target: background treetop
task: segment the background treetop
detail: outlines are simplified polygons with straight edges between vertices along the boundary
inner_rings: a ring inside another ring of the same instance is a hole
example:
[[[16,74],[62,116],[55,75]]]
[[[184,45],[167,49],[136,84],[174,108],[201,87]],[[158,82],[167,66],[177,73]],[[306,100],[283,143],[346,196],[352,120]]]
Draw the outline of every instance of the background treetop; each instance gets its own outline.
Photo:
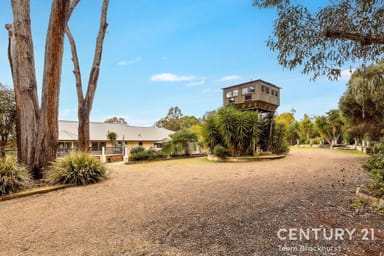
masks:
[[[184,116],[181,111],[181,109],[177,106],[169,108],[167,115],[159,120],[153,125],[156,127],[165,128],[173,131],[177,131],[188,128],[193,127],[191,126],[196,125],[200,124],[200,120],[197,117],[193,116]]]
[[[291,70],[300,66],[302,74],[312,74],[314,79],[322,75],[326,76],[331,80],[340,78],[342,67],[351,63],[375,63],[384,58],[384,24],[383,20],[384,12],[384,0],[335,0],[315,11],[308,7],[288,0],[254,0],[254,5],[261,8],[276,7],[278,11],[278,16],[274,24],[274,32],[267,42],[267,46],[274,51],[278,52],[278,60],[281,65]]]
[[[107,118],[105,121],[104,119],[104,123],[111,123],[124,124],[128,124],[125,118],[121,117],[113,116],[115,117]]]

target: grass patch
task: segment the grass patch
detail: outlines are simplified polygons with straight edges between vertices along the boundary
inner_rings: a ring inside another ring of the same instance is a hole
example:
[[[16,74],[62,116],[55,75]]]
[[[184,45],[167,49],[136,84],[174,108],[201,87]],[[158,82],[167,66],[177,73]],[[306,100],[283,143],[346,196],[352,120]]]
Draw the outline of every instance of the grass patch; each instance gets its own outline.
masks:
[[[351,154],[351,155],[363,157],[367,157],[367,154],[361,151],[354,149],[341,149],[337,148],[333,150],[334,152],[341,153]]]
[[[312,147],[308,145],[301,145],[300,147],[296,146],[290,146],[289,149],[292,150],[312,150],[325,149],[327,148],[323,148],[316,145],[317,146],[312,146]]]

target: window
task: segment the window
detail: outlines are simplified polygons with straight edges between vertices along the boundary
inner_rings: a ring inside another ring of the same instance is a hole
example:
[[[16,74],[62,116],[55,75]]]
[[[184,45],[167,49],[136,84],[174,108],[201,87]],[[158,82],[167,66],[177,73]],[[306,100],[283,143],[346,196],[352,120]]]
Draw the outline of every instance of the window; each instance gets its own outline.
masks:
[[[226,94],[226,98],[229,98],[233,96],[232,93],[232,91],[228,91]]]
[[[233,93],[234,98],[236,96],[238,96],[238,90],[234,90]]]
[[[249,95],[245,95],[245,101],[251,101],[252,100],[252,96],[250,93]]]
[[[268,87],[266,87],[265,90],[268,95],[270,92],[270,88]]]
[[[278,91],[275,91],[275,96],[278,97]]]
[[[244,95],[248,94],[248,88],[242,88],[242,95]]]
[[[138,144],[139,146],[143,146],[143,142],[141,140]]]
[[[248,92],[255,92],[255,87],[254,86],[250,86],[248,90],[250,91]]]
[[[233,97],[231,98],[229,98],[229,104],[235,103],[235,98]]]
[[[274,97],[275,93],[275,92],[272,88],[271,93]]]
[[[261,88],[262,92],[265,92],[265,86],[263,84]]]

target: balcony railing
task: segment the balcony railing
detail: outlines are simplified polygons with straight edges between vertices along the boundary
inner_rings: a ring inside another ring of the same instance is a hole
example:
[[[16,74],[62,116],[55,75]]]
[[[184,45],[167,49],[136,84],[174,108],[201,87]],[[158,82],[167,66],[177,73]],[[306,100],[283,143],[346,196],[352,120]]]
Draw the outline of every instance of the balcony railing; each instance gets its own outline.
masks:
[[[105,155],[123,155],[124,153],[124,148],[120,146],[116,146],[118,147],[105,147]],[[64,148],[58,148],[57,151],[57,157],[62,157],[68,154],[73,151],[75,151],[78,149]],[[89,150],[89,153],[92,155],[103,155],[102,148],[92,148],[92,146]]]

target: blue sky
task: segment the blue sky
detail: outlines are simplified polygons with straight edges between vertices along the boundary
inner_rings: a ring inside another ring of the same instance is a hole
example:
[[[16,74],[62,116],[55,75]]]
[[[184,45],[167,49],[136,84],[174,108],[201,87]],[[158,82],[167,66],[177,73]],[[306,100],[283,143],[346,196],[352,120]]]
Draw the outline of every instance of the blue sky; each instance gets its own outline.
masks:
[[[310,83],[310,77],[301,75],[299,70],[294,71],[284,70],[277,62],[276,53],[267,48],[265,42],[272,32],[274,19],[276,14],[273,9],[260,10],[252,6],[252,0],[162,0],[111,0],[108,15],[108,30],[106,35],[99,82],[91,116],[92,121],[102,121],[111,116],[122,116],[132,125],[151,126],[155,121],[165,116],[170,106],[179,106],[184,115],[194,115],[200,117],[206,112],[219,108],[222,104],[222,95],[221,88],[256,79],[262,79],[282,87],[280,113],[296,109],[296,118],[300,119],[304,113],[311,115],[320,115],[337,106],[338,100],[346,88],[347,77],[343,77],[340,81],[332,82],[322,78]],[[84,84],[86,85],[93,57],[95,41],[99,23],[101,0],[81,0],[70,21],[70,26],[77,42]],[[51,1],[31,0],[31,12],[37,76],[40,84],[42,76],[45,37]],[[60,104],[60,120],[77,120],[77,99],[70,50],[66,41],[63,65]],[[0,34],[0,83],[12,85],[7,55],[7,33],[4,28]],[[9,1],[0,0],[0,23],[4,24],[13,22]]]

